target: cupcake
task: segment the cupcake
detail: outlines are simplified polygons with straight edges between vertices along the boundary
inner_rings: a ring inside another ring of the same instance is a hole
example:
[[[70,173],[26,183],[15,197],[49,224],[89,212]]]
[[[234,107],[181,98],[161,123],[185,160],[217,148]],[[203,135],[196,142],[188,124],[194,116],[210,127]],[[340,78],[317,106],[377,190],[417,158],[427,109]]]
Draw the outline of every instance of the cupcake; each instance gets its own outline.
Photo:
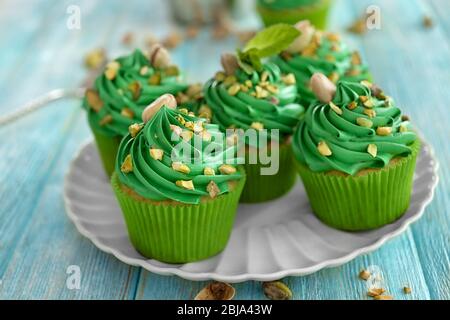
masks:
[[[295,24],[297,21],[306,19],[311,21],[315,26],[321,29],[326,29],[328,15],[331,3],[331,0],[257,0],[257,9],[265,25],[272,25],[278,23],[282,23]]]
[[[197,86],[191,86],[181,81],[178,68],[170,63],[169,53],[159,45],[155,45],[150,52],[150,59],[139,50],[135,50],[132,54],[117,59],[111,62],[106,66],[105,70],[95,81],[93,88],[87,90],[82,104],[87,111],[88,122],[93,133],[106,173],[110,176],[114,169],[114,162],[120,141],[128,132],[128,127],[139,120],[144,108],[163,93],[177,94],[177,97],[186,103],[191,100],[187,93],[195,92]]]
[[[283,72],[288,73],[292,73],[296,76],[298,90],[302,98],[302,102],[306,107],[315,99],[314,95],[309,86],[309,80],[314,73],[320,73],[324,74],[335,83],[340,80],[359,82],[363,80],[367,80],[371,81],[371,76],[366,65],[362,63],[362,60],[358,51],[351,51],[345,43],[340,38],[339,34],[319,31],[312,26],[309,21],[305,20],[297,23],[295,27],[300,31],[300,35],[294,40],[288,48],[279,55],[275,57],[271,60],[278,65]]]
[[[322,221],[335,228],[353,231],[373,229],[390,223],[401,217],[408,208],[412,189],[416,159],[420,149],[420,141],[411,127],[407,117],[403,116],[391,98],[387,97],[380,88],[365,81],[361,83],[339,81],[336,86],[322,74],[315,74],[311,80],[311,86],[318,99],[307,110],[305,118],[296,131],[293,138],[293,148],[300,174],[313,210]]]
[[[176,109],[176,100],[172,95],[166,94],[157,99],[145,109],[142,115],[143,123],[132,124],[129,128],[129,132],[120,143],[114,172],[111,178],[112,187],[122,210],[128,230],[129,237],[136,250],[146,257],[169,263],[187,263],[211,257],[224,249],[231,232],[238,203],[245,181],[245,174],[242,168],[235,165],[238,161],[236,153],[236,146],[228,146],[223,134],[215,124],[208,124],[205,119],[192,116]]]
[[[244,166],[247,176],[247,181],[240,201],[255,203],[275,199],[287,193],[292,187],[296,180],[296,175],[290,143],[290,138],[295,128],[303,115],[304,107],[297,102],[298,96],[295,80],[292,74],[283,74],[275,64],[259,60],[264,54],[254,48],[275,47],[282,46],[284,36],[295,28],[285,25],[279,25],[265,30],[247,45],[244,51],[239,53],[239,57],[232,54],[224,54],[221,59],[224,70],[219,72],[205,84],[204,93],[206,104],[200,112],[204,114],[209,113],[212,122],[218,124],[222,130],[227,130],[230,139],[234,133],[238,135],[237,139],[244,143],[245,162]],[[278,162],[278,169],[271,172],[264,170],[271,166],[267,159],[263,159],[263,153]],[[273,46],[264,39],[277,39]],[[280,37],[271,37],[272,34],[281,35]],[[294,37],[298,34],[294,31]],[[255,43],[262,40],[259,44]]]

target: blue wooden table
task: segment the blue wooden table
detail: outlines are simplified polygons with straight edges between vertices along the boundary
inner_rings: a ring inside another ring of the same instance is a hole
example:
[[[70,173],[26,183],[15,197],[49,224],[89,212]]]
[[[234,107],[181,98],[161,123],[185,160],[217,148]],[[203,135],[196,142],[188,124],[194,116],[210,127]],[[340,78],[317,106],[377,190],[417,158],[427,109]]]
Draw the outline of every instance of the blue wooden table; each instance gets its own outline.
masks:
[[[309,276],[284,279],[293,291],[295,299],[366,299],[366,284],[357,277],[360,269],[375,265],[384,273],[384,288],[397,299],[450,299],[450,293],[450,116],[450,19],[450,2],[446,0],[336,0],[330,20],[330,28],[343,33],[350,45],[360,49],[378,83],[397,100],[432,145],[441,164],[440,180],[434,200],[426,210],[424,217],[401,236],[391,241],[375,252],[357,259],[343,266],[324,270]],[[66,216],[62,196],[64,175],[75,152],[90,136],[84,113],[76,100],[64,100],[8,125],[0,128],[0,299],[192,299],[205,283],[157,275],[136,267],[132,267],[97,249],[91,242],[80,235]],[[57,87],[73,88],[79,86],[87,74],[82,66],[84,54],[91,48],[104,47],[113,56],[130,51],[120,41],[124,33],[133,31],[141,43],[149,31],[161,37],[174,28],[165,1],[149,0],[108,1],[78,0],[7,0],[0,3],[0,114],[5,115],[30,99]],[[197,38],[185,42],[173,51],[174,59],[187,73],[191,81],[204,81],[219,68],[219,54],[237,47],[236,39],[212,40],[209,32],[205,29]],[[381,8],[382,27],[363,36],[347,34],[344,30],[373,2]],[[260,282],[247,282],[236,285],[238,299],[264,299]],[[77,4],[81,10],[81,30],[69,30],[66,26],[67,6]],[[80,266],[81,284],[79,290],[71,290],[66,286],[67,270],[70,265]],[[436,26],[428,30],[421,25],[424,14],[432,17]],[[406,295],[401,292],[404,286],[412,287],[412,294]],[[241,23],[257,23],[250,19]]]

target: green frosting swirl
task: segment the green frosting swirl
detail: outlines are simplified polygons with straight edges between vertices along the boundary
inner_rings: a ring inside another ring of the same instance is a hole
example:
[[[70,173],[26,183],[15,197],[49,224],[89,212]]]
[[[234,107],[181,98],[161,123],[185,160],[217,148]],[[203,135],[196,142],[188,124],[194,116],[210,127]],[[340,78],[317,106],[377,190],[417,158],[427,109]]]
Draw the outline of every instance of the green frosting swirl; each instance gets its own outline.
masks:
[[[83,106],[88,112],[88,119],[91,126],[105,135],[110,136],[123,136],[127,134],[129,125],[136,122],[140,121],[143,109],[161,95],[167,93],[176,94],[186,90],[189,86],[181,81],[176,67],[174,66],[164,69],[154,68],[147,57],[139,50],[135,50],[131,55],[121,57],[115,60],[120,66],[113,80],[109,80],[103,72],[95,81],[94,90],[99,96],[103,104],[98,112],[89,103],[87,97],[84,99]],[[138,87],[138,91],[133,93],[133,86]]]
[[[212,122],[219,124],[222,130],[229,128],[249,129],[256,123],[262,124],[264,129],[278,129],[282,137],[287,136],[292,134],[294,129],[303,115],[304,111],[304,107],[296,102],[299,98],[295,84],[286,84],[283,80],[280,69],[274,64],[270,63],[265,63],[261,72],[255,72],[248,74],[239,68],[234,76],[228,77],[224,80],[217,77],[210,80],[205,84],[204,91],[205,101],[212,111]],[[263,88],[265,93],[260,96],[257,95],[257,86],[261,88],[261,81],[264,73],[267,78],[263,82],[273,88],[277,89],[272,92]],[[232,94],[232,87],[237,85],[245,89],[241,89],[236,94]]]
[[[315,5],[319,3],[323,2],[323,0],[258,0],[258,5],[267,8],[274,10],[293,9],[301,7]]]
[[[358,82],[362,80],[370,80],[371,78],[367,65],[361,63],[359,55],[356,51],[352,52],[344,42],[340,40],[338,36],[334,34],[324,34],[322,35],[320,31],[316,31],[313,41],[307,50],[300,53],[290,54],[282,53],[284,54],[276,56],[271,60],[278,65],[283,72],[288,73],[292,73],[296,76],[298,90],[303,102],[307,107],[315,98],[313,93],[309,88],[309,80],[314,73],[321,73],[329,77],[337,77],[338,80]]]
[[[323,104],[317,101],[313,103],[307,111],[304,120],[298,128],[293,139],[293,147],[294,153],[299,162],[308,166],[312,171],[321,172],[336,170],[353,175],[366,168],[384,168],[394,157],[410,155],[411,151],[410,145],[417,140],[417,135],[409,129],[409,122],[402,120],[401,111],[394,104],[392,100],[384,95],[378,88],[371,90],[363,84],[340,81],[337,86],[337,91],[333,100],[334,104],[339,110],[335,110],[328,104]],[[318,145],[324,141],[331,151],[331,155],[326,156],[319,152]],[[389,128],[392,132],[386,135],[377,131],[380,127]],[[361,97],[369,97],[368,108],[364,104]],[[368,125],[366,120],[363,127],[359,118],[363,118],[370,121]],[[373,144],[376,146],[376,155],[374,156]],[[369,153],[369,145],[372,145],[372,153]],[[368,116],[371,112],[373,117]]]
[[[189,204],[198,204],[201,198],[209,195],[208,185],[213,181],[220,190],[217,195],[225,193],[229,191],[228,181],[240,179],[242,174],[238,171],[223,175],[221,169],[225,161],[235,163],[239,160],[236,156],[236,145],[228,146],[224,134],[219,129],[218,125],[206,123],[206,119],[190,116],[178,110],[174,110],[164,106],[144,125],[140,124],[141,130],[133,136],[129,133],[122,141],[119,148],[116,164],[116,171],[121,182],[145,198],[157,201],[166,200],[172,200]],[[174,126],[192,134],[192,139],[185,139],[174,133]],[[162,150],[164,156],[159,160],[151,156],[150,149]],[[190,190],[177,185],[177,181],[191,181],[194,188]],[[184,164],[189,168],[189,172],[173,169],[173,162]],[[203,130],[194,134],[191,128],[193,124],[201,126]],[[127,161],[131,161],[132,167],[131,171],[124,169],[124,165]],[[205,168],[214,169],[214,175],[205,175]],[[211,135],[211,140],[204,138],[207,132]]]

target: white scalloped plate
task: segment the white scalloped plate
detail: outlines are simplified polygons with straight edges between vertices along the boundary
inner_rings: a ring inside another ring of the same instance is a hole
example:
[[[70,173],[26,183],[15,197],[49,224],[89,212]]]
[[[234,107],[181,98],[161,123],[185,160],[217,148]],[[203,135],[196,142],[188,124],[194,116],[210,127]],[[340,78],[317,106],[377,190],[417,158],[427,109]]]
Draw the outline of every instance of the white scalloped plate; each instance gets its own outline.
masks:
[[[409,225],[421,217],[427,204],[432,200],[434,190],[438,181],[437,169],[438,165],[429,146],[425,144],[418,159],[410,208],[402,218],[394,223],[373,231],[353,233],[336,230],[321,223],[313,214],[300,181],[286,197],[267,203],[254,205],[240,205],[232,234],[227,247],[222,253],[209,259],[193,263],[173,265],[145,258],[134,249],[129,241],[120,209],[115,199],[98,157],[94,144],[92,142],[83,146],[74,159],[65,179],[64,196],[67,214],[76,226],[79,232],[91,240],[99,249],[112,254],[120,260],[128,264],[142,267],[152,272],[165,275],[176,275],[189,280],[215,280],[227,282],[238,282],[250,280],[269,281],[293,275],[297,276],[310,274],[323,268],[341,265],[360,255],[377,249],[388,240],[406,230]]]

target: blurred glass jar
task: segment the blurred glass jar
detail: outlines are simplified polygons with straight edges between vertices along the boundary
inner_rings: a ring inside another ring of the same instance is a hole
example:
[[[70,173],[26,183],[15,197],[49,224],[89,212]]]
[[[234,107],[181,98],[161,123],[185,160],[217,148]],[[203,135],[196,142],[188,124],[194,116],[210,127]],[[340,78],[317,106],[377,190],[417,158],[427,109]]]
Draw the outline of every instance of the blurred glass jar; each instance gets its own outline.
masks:
[[[207,24],[215,22],[218,16],[225,14],[228,14],[235,0],[170,0],[170,4],[173,16],[181,23],[190,24],[194,23],[199,24]]]

